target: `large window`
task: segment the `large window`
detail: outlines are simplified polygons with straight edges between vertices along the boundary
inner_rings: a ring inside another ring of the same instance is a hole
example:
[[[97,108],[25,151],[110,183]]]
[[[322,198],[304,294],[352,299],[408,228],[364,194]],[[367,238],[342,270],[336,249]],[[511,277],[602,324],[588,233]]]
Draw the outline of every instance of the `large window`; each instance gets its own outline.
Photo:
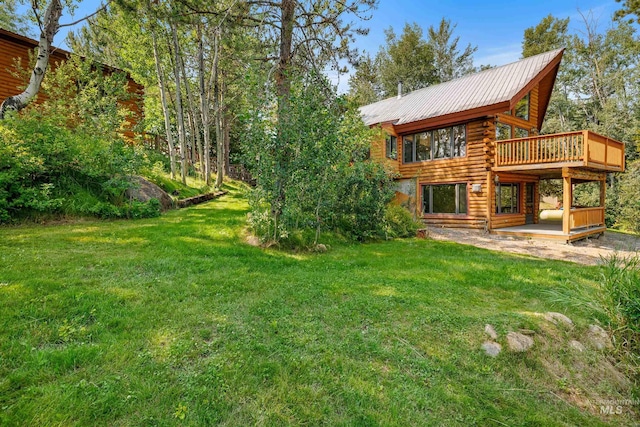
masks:
[[[496,187],[496,213],[500,214],[511,213],[519,213],[519,184],[511,183],[499,183]]]
[[[397,137],[391,135],[387,135],[386,142],[386,157],[395,160],[397,159]]]
[[[524,120],[529,120],[529,115],[530,95],[529,93],[519,100],[515,107],[515,116]]]
[[[422,185],[423,214],[467,214],[467,183],[461,183],[459,184],[429,185]]]
[[[501,141],[499,140],[504,140],[511,139],[512,137],[511,129],[511,125],[506,124],[498,122],[497,124],[496,122],[496,140]]]
[[[466,156],[466,125],[459,125],[457,126],[443,128],[411,135],[404,136],[403,141],[403,162],[408,163],[436,159],[458,157],[462,157]]]
[[[525,138],[529,136],[529,131],[525,129],[519,127],[515,127],[514,132],[514,137],[517,138]]]

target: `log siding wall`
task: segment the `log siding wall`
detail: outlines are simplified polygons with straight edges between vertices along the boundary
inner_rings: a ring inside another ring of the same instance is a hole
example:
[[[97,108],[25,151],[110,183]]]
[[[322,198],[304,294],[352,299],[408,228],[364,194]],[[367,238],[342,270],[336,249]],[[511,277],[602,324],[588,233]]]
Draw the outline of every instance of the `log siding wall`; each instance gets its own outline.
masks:
[[[466,156],[407,163],[403,163],[403,136],[437,128],[432,127],[400,135],[394,131],[393,126],[387,125],[381,126],[386,134],[390,134],[398,137],[398,160],[394,161],[386,158],[384,135],[377,139],[371,150],[371,158],[383,159],[387,165],[403,179],[417,179],[416,200],[416,215],[429,225],[491,229],[525,224],[525,183],[533,182],[535,186],[534,207],[534,221],[537,222],[539,202],[538,187],[539,177],[514,173],[500,173],[498,179],[503,183],[519,183],[519,212],[515,214],[496,214],[495,185],[495,173],[491,171],[494,162],[495,146],[495,125],[498,121],[520,127],[536,133],[539,116],[539,84],[530,91],[530,108],[528,121],[509,115],[500,114],[480,117],[470,121],[447,124],[447,127],[462,124],[466,126],[467,145]],[[467,214],[422,214],[422,185],[454,184],[467,183]],[[481,192],[472,191],[473,184],[480,184]]]
[[[0,29],[0,103],[9,97],[21,93],[28,83],[29,75],[23,77],[14,75],[16,71],[15,65],[17,60],[21,68],[29,73],[32,72],[29,61],[30,55],[35,56],[37,51],[38,42],[34,40]],[[139,100],[144,92],[144,87],[129,78],[128,83],[128,89],[130,93],[135,95],[129,100],[122,102],[124,106],[134,113],[132,127],[141,120],[143,113]],[[57,64],[67,60],[71,53],[54,47],[51,51],[47,73],[56,70]],[[46,91],[42,88],[33,102],[42,103],[48,99]],[[105,66],[104,70],[105,74],[115,71],[120,71]],[[134,134],[126,130],[123,135],[128,138],[133,138]]]

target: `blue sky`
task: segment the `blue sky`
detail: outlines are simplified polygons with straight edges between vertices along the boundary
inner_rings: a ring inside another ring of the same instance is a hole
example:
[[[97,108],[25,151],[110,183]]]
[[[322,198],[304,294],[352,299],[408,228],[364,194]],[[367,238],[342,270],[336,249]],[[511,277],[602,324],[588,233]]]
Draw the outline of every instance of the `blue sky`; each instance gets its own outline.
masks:
[[[571,29],[579,30],[583,26],[579,10],[586,15],[590,13],[599,23],[602,28],[609,27],[613,12],[620,7],[614,0],[580,0],[532,1],[494,0],[490,2],[482,2],[471,0],[450,1],[390,0],[380,0],[378,8],[372,12],[372,18],[361,25],[370,29],[368,36],[357,37],[356,46],[361,50],[365,50],[374,56],[385,40],[384,30],[392,26],[398,35],[406,22],[415,22],[425,30],[432,25],[437,26],[443,16],[457,24],[455,35],[460,37],[460,44],[463,49],[469,43],[479,48],[474,57],[476,65],[502,65],[517,60],[520,56],[521,46],[524,30],[539,23],[542,18],[549,14],[562,18],[571,17]],[[101,5],[99,0],[84,0],[79,2],[74,18],[67,15],[62,17],[61,23],[70,22],[94,11]],[[54,45],[67,49],[64,39],[69,28],[63,28],[57,36]],[[343,92],[347,87],[348,76],[332,77]]]

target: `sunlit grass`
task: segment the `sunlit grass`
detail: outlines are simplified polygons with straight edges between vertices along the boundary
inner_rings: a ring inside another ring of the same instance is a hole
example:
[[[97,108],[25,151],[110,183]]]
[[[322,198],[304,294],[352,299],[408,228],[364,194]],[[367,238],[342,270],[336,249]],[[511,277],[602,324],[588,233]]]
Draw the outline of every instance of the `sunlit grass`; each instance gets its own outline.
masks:
[[[559,309],[551,304],[543,291],[573,282],[589,287],[598,277],[598,268],[498,253],[451,243],[415,239],[367,244],[337,244],[324,254],[295,254],[251,247],[242,239],[248,205],[236,185],[229,194],[215,201],[148,220],[99,222],[40,227],[0,228],[0,425],[505,425],[599,425],[608,422],[560,398],[559,383],[540,360],[550,356],[550,349],[540,344],[527,354],[503,354],[493,360],[480,351],[485,323],[493,323],[500,334],[520,328],[539,330],[536,313]],[[579,329],[588,323],[587,313],[568,311]],[[615,385],[602,379],[603,396],[618,397]],[[578,378],[567,378],[569,385],[580,386]],[[598,354],[587,352],[584,362]],[[610,422],[628,421],[628,415]]]

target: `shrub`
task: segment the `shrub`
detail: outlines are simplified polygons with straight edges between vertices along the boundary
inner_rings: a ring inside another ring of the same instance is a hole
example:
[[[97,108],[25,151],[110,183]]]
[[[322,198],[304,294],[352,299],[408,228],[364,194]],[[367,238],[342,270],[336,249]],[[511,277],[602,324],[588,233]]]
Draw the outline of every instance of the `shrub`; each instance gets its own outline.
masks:
[[[294,230],[314,230],[316,243],[321,232],[332,231],[359,240],[384,236],[385,207],[393,195],[392,178],[380,163],[367,159],[372,139],[378,135],[364,124],[355,106],[349,106],[344,99],[337,96],[323,76],[310,75],[295,78],[287,108],[278,113],[278,123],[271,121],[273,102],[265,102],[265,109],[248,119],[245,147],[246,160],[258,184],[250,200],[252,210],[251,225],[255,233],[264,241],[277,241],[287,238]]]
[[[401,206],[396,204],[388,204],[385,214],[385,229],[387,236],[391,238],[398,237],[413,237],[422,224],[414,219],[414,217],[408,210]]]
[[[582,285],[575,285],[568,291],[553,290],[548,292],[552,297],[554,301],[588,311],[592,315],[601,323],[608,328],[613,336],[618,356],[630,360],[637,368],[640,364],[638,357],[640,353],[640,258],[638,254],[627,259],[616,254],[603,259],[601,280],[596,283],[594,290],[587,289]]]
[[[628,229],[640,234],[640,199],[638,195],[640,191],[640,159],[628,165],[626,174],[620,175],[618,193],[620,221],[623,226]]]

